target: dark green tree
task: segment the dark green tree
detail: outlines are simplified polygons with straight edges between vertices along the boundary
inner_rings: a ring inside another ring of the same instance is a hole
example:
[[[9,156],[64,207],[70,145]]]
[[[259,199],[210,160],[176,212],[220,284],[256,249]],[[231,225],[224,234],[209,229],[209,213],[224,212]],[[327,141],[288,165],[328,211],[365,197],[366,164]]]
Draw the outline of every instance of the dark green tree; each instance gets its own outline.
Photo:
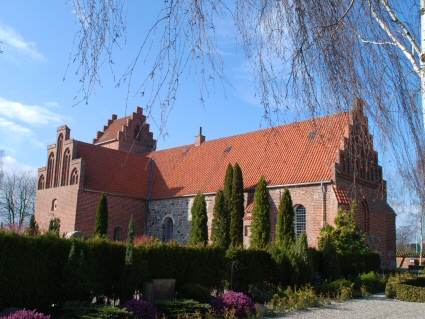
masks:
[[[125,261],[126,266],[131,266],[133,263],[134,240],[135,229],[134,228],[134,222],[133,215],[131,215],[131,216],[128,227],[128,233],[126,250]]]
[[[215,199],[215,203],[213,211],[214,216],[212,222],[211,241],[212,239],[213,244],[223,247],[228,248],[230,239],[227,224],[226,212],[224,194],[223,190],[219,190],[216,195]]]
[[[232,198],[233,173],[233,166],[229,163],[227,168],[225,177],[223,193],[224,193],[225,209],[226,228],[226,232],[228,237],[228,241],[227,248],[230,244],[230,225],[232,209],[233,205]]]
[[[267,188],[267,183],[264,177],[265,176],[261,176],[256,188],[254,196],[254,206],[252,214],[252,222],[251,227],[252,233],[250,245],[253,248],[261,249],[267,246],[270,240],[270,213],[269,192]]]
[[[294,284],[303,285],[312,281],[313,277],[313,266],[312,259],[309,253],[308,248],[308,243],[307,236],[306,232],[302,232],[296,239],[295,244],[293,247],[293,257],[294,269],[297,276],[296,280],[293,281]]]
[[[335,227],[328,225],[322,228],[319,238],[319,247],[324,246],[324,239],[326,236],[330,236],[335,246],[338,253],[353,252],[363,252],[368,250],[366,245],[365,236],[357,224],[355,217],[357,210],[357,205],[356,201],[352,201],[350,205],[350,211],[346,212],[341,207],[338,211],[338,215],[335,219]]]
[[[48,233],[52,234],[56,236],[59,236],[60,232],[60,219],[58,218],[54,218],[50,220],[49,224]]]
[[[96,220],[96,225],[95,227],[94,236],[99,237],[107,237],[108,229],[108,208],[106,195],[103,192],[99,201],[98,206]]]
[[[208,221],[206,205],[205,197],[200,191],[195,198],[192,207],[191,211],[192,219],[192,224],[190,233],[190,237],[189,244],[197,244],[201,243],[205,246],[208,242],[208,230],[207,221]]]
[[[279,206],[278,213],[278,218],[276,226],[276,236],[275,240],[278,242],[287,243],[295,241],[294,218],[294,212],[292,200],[289,189],[285,187],[284,193],[282,196]]]
[[[322,257],[321,259],[322,263],[321,267],[324,278],[332,280],[337,280],[340,276],[340,262],[336,247],[332,239],[331,231],[332,227],[327,225],[323,228],[329,228],[323,231],[323,235],[320,238],[318,250],[322,251]]]
[[[243,178],[241,168],[237,162],[234,167],[232,189],[232,205],[230,225],[230,240],[232,246],[239,246],[243,245],[243,225],[244,209]]]
[[[26,232],[28,235],[33,237],[38,235],[39,231],[39,227],[35,220],[35,216],[34,213],[31,217],[29,224],[29,226]]]

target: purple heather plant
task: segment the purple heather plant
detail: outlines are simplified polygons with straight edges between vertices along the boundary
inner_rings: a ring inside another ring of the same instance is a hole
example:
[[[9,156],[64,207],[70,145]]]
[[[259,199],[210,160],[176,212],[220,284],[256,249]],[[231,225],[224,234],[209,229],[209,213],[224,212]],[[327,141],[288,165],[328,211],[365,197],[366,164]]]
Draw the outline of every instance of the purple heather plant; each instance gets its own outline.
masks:
[[[219,314],[223,314],[225,310],[229,310],[233,309],[235,310],[235,314],[238,318],[242,318],[248,316],[248,314],[256,314],[256,309],[254,301],[248,296],[241,292],[227,291],[227,292],[213,300],[212,305],[213,309]]]
[[[133,312],[134,318],[139,319],[155,319],[156,315],[156,310],[155,306],[151,303],[147,301],[139,299],[134,299],[126,302],[126,303],[122,306],[128,310],[128,311]]]
[[[50,315],[44,315],[46,314],[36,312],[36,310],[30,311],[31,310],[27,310],[23,309],[25,310],[20,310],[13,313],[6,317],[1,317],[4,319],[50,319]]]

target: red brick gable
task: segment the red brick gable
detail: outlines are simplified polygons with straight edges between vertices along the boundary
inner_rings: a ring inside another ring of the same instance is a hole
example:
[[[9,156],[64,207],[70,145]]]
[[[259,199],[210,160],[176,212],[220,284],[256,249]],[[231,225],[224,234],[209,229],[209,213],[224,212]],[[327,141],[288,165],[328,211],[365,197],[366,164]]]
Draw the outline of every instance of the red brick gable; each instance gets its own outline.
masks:
[[[104,130],[103,135],[98,138],[95,143],[98,144],[108,141],[113,140],[117,140],[118,138],[118,134],[122,129],[122,127],[126,125],[127,121],[130,117],[130,116],[114,120],[108,127]]]
[[[78,141],[76,143],[77,151],[76,156],[84,161],[84,188],[88,190],[93,190],[115,194],[147,198],[151,167],[151,160],[145,156],[114,150]]]
[[[215,192],[223,186],[226,169],[229,163],[233,165],[238,162],[243,172],[244,184],[245,189],[254,188],[263,174],[269,186],[283,185],[316,182],[332,179],[333,169],[343,138],[349,124],[349,112],[334,115],[272,128],[205,142],[198,146],[190,145],[150,153],[149,156],[155,160],[151,198],[162,198],[195,194],[199,191],[206,193]]]

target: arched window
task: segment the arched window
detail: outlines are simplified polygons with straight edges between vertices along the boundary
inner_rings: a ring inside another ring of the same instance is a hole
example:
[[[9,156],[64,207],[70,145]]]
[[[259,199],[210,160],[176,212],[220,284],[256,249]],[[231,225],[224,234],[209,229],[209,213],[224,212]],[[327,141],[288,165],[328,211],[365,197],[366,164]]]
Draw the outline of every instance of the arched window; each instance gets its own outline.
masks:
[[[369,210],[367,201],[365,199],[362,201],[363,217],[363,228],[364,232],[369,232],[370,222]]]
[[[113,234],[113,238],[115,241],[119,241],[121,240],[121,236],[122,230],[120,227],[116,227],[114,230]]]
[[[78,172],[76,168],[74,168],[71,174],[70,183],[70,185],[78,184]]]
[[[56,187],[60,185],[61,171],[61,161],[63,142],[63,134],[61,134],[58,136],[57,145],[56,165],[55,171],[54,186],[55,187]]]
[[[45,188],[45,179],[43,174],[41,175],[40,176],[38,183],[38,190],[41,190]]]
[[[57,199],[55,199],[52,201],[52,205],[51,209],[52,211],[56,211],[58,203]]]
[[[305,231],[306,231],[306,211],[304,206],[300,205],[296,207],[295,212],[295,232],[296,236],[302,235],[300,234]]]
[[[171,217],[166,217],[163,222],[162,228],[163,234],[163,241],[166,242],[167,242],[173,239],[173,221]]]
[[[53,185],[54,164],[54,152],[50,153],[48,160],[47,171],[46,189],[47,188],[51,188]]]
[[[71,160],[70,152],[69,148],[67,148],[64,153],[63,165],[62,172],[61,186],[67,186],[69,182],[69,176],[70,158]]]

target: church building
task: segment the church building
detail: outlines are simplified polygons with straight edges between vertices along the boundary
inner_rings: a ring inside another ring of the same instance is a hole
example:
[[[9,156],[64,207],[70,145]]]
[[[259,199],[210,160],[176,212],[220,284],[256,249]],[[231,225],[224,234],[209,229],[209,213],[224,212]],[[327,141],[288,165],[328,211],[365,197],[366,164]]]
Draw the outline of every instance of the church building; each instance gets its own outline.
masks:
[[[245,202],[244,233],[244,245],[249,246],[255,187],[262,175],[266,178],[270,194],[272,238],[274,234],[280,199],[286,187],[290,190],[294,206],[296,234],[306,231],[310,246],[316,247],[320,229],[327,224],[333,224],[339,208],[348,210],[351,200],[357,201],[357,222],[366,235],[368,246],[380,253],[383,268],[395,266],[395,213],[387,202],[387,188],[368,127],[368,121],[363,112],[362,101],[356,100],[351,111],[208,141],[201,130],[194,143],[174,148],[156,151],[156,142],[141,108],[137,107],[136,111],[129,116],[119,119],[114,114],[91,144],[72,139],[69,128],[65,125],[58,128],[55,143],[47,147],[47,166],[39,168],[35,218],[41,229],[47,230],[51,219],[60,218],[61,234],[77,231],[90,235],[94,232],[98,201],[102,193],[107,195],[109,215],[108,238],[116,240],[125,240],[131,215],[135,221],[136,235],[147,235],[157,237],[164,241],[174,240],[183,244],[188,243],[191,224],[191,208],[194,198],[199,191],[206,195],[209,232],[212,224],[214,201],[216,192],[223,187],[225,174],[228,164],[239,163],[243,174]]]

